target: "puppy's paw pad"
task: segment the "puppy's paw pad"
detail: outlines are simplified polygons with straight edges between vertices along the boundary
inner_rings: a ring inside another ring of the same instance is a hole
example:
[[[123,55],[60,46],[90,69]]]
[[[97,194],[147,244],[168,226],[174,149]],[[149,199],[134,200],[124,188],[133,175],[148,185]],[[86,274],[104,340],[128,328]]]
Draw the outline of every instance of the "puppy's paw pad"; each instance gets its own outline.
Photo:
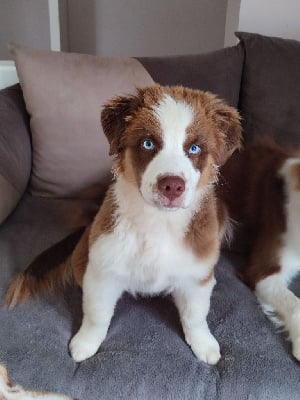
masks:
[[[73,359],[77,362],[81,362],[89,358],[95,354],[98,348],[98,345],[97,347],[92,345],[88,342],[84,341],[79,338],[75,336],[71,341],[69,347],[70,352]]]
[[[190,344],[191,348],[195,355],[199,360],[203,361],[208,364],[213,365],[217,364],[221,356],[220,352],[220,348],[219,344],[216,339],[212,336],[210,332],[201,335],[197,335],[197,340],[194,336],[194,340],[190,340]]]
[[[296,338],[298,339],[293,340],[292,346],[293,350],[293,355],[299,362],[300,360],[300,337]]]
[[[193,349],[194,352],[197,358],[202,361],[210,365],[214,365],[217,364],[220,359],[221,355],[219,349],[214,347],[206,347],[208,348],[198,349]]]

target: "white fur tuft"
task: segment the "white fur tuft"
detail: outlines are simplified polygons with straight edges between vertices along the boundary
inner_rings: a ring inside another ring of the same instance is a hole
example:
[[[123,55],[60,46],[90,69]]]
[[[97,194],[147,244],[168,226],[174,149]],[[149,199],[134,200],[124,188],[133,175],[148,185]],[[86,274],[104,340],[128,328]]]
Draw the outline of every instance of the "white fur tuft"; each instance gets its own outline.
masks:
[[[188,208],[195,199],[195,191],[201,175],[199,171],[195,169],[192,163],[185,153],[183,146],[186,139],[186,130],[193,121],[194,116],[193,109],[187,103],[175,101],[171,96],[165,96],[159,104],[154,107],[154,112],[158,119],[162,131],[163,139],[163,147],[149,164],[146,169],[143,175],[141,187],[141,192],[144,198],[148,203],[156,206],[168,208],[169,202],[158,190],[157,185],[158,179],[163,176],[177,176],[183,179],[185,183],[185,191],[181,196],[173,201],[173,205],[177,208]]]

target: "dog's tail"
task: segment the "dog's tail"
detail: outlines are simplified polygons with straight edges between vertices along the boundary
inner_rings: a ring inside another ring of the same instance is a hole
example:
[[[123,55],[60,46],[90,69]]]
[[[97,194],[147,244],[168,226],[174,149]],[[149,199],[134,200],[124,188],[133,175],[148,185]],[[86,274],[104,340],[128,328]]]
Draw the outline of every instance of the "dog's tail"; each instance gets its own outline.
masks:
[[[63,286],[74,281],[74,276],[71,259],[72,254],[76,246],[83,234],[85,228],[80,228],[79,230],[71,234],[64,239],[40,254],[33,261],[25,270],[17,276],[10,286],[7,292],[3,303],[10,309],[14,308],[18,304],[26,302],[30,297],[45,293],[52,293],[58,285]]]

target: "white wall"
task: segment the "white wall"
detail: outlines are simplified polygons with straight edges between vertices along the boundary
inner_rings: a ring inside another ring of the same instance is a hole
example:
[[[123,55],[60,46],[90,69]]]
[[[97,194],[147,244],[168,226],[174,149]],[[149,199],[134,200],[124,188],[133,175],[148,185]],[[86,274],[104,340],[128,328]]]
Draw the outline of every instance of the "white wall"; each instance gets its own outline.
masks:
[[[224,47],[231,46],[235,45],[238,41],[235,35],[235,33],[238,29],[239,20],[240,6],[241,0],[228,0],[226,16],[225,30],[224,43]]]
[[[68,24],[67,35],[67,41],[63,36],[63,42],[68,43],[69,51],[81,52],[109,56],[155,56],[179,54],[194,54],[217,49],[224,47],[224,40],[227,0],[84,0],[67,0],[67,11],[63,5],[63,13],[67,19],[64,23]]]
[[[8,48],[7,44],[11,42],[21,45],[46,50],[60,50],[61,46],[60,39],[59,10],[59,3],[63,4],[66,0],[0,0],[0,89],[18,82],[18,78],[14,63],[11,59],[12,58]]]
[[[6,87],[14,84],[18,82],[18,78],[15,66],[13,61],[4,61],[0,60],[0,89],[2,89]]]
[[[6,60],[11,58],[7,45],[8,42],[14,42],[21,45],[29,46],[40,49],[50,49],[50,34],[49,19],[48,0],[0,0],[0,60]]]
[[[240,31],[244,31],[260,33],[265,35],[300,40],[300,0],[241,0],[240,11],[240,15],[238,28]]]
[[[39,49],[46,49],[70,51],[110,56],[154,56],[178,54],[192,54],[215,50],[223,47],[227,12],[227,2],[241,0],[0,0],[0,84],[0,88],[17,81],[16,72],[12,62],[1,61],[11,59],[6,43],[11,42]]]
[[[57,17],[57,3],[60,7],[61,37],[62,50],[112,56],[141,56],[183,54],[191,54],[214,50],[223,47],[225,28],[227,5],[228,0],[0,0],[0,60],[5,60],[11,58],[6,44],[11,41],[23,45],[39,49],[59,49],[59,25],[56,25]]]

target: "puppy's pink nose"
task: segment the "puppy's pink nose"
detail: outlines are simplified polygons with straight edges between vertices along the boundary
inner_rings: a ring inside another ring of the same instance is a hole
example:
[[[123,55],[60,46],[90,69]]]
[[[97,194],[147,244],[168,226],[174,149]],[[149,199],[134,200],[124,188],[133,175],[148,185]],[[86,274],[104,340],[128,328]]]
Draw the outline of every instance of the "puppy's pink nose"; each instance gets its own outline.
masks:
[[[158,186],[158,190],[166,197],[170,200],[172,200],[182,195],[182,194],[185,190],[185,181],[181,178],[177,176],[166,176],[160,179],[159,179],[157,184]]]

